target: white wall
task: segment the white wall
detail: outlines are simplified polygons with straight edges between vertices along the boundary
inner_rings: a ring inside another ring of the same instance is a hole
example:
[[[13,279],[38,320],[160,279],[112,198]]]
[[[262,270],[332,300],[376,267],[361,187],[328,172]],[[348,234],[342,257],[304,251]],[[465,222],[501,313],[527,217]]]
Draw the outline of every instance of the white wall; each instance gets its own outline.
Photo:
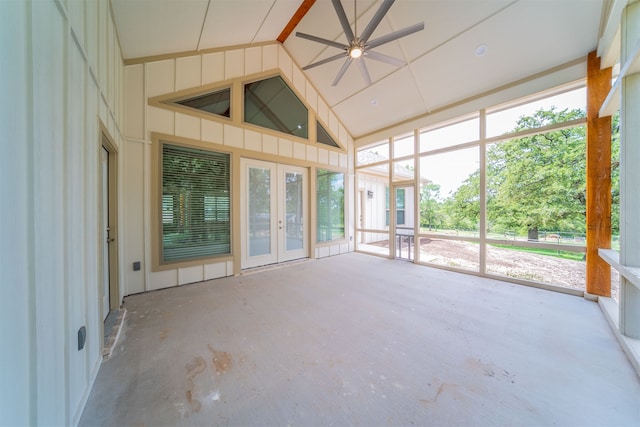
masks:
[[[150,205],[152,132],[208,143],[213,150],[217,147],[234,150],[234,156],[268,157],[282,163],[293,162],[304,165],[349,170],[353,167],[353,140],[342,124],[282,47],[275,43],[257,46],[237,47],[194,55],[132,64],[125,67],[126,105],[125,179],[127,183],[123,216],[126,242],[124,246],[125,295],[234,274],[234,262],[239,262],[239,248],[235,249],[234,260],[160,271],[152,271],[151,215],[155,214]],[[232,120],[203,118],[149,105],[149,98],[208,85],[230,84],[251,74],[278,71],[307,105],[348,150],[340,152],[322,147],[312,141],[308,142],[243,125],[242,114],[232,114]],[[348,239],[337,244],[317,246],[314,256],[319,257],[353,251],[353,242]],[[347,224],[349,236],[353,236],[353,219],[352,198],[348,197]],[[143,269],[138,272],[131,271],[130,266],[134,261],[142,261]],[[352,189],[353,179],[344,181]]]
[[[40,0],[30,2],[7,0],[0,2],[0,68],[2,77],[1,120],[3,154],[0,158],[0,217],[2,294],[0,312],[1,369],[0,374],[0,423],[4,425],[76,425],[101,361],[102,332],[98,301],[99,272],[98,185],[99,121],[103,122],[117,145],[123,139],[118,128],[123,116],[121,89],[123,67],[107,0],[68,1]],[[87,327],[87,342],[83,350],[77,350],[77,330],[83,326]]]

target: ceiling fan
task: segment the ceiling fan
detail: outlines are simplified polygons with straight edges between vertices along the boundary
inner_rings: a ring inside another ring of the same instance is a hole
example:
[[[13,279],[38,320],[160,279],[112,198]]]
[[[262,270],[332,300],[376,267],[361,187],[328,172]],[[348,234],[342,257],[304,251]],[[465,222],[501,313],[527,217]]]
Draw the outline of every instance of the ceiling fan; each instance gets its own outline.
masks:
[[[400,67],[406,65],[405,61],[370,50],[372,49],[424,29],[424,23],[415,24],[374,39],[369,39],[394,2],[396,0],[384,0],[379,8],[360,36],[357,35],[357,15],[354,10],[356,25],[356,35],[352,30],[340,0],[331,0],[348,41],[348,45],[296,31],[296,36],[337,48],[342,49],[341,53],[308,65],[302,68],[305,70],[346,57],[346,60],[331,85],[336,86],[355,59],[359,65],[360,71],[368,86],[372,83],[369,73],[363,58],[365,57]]]

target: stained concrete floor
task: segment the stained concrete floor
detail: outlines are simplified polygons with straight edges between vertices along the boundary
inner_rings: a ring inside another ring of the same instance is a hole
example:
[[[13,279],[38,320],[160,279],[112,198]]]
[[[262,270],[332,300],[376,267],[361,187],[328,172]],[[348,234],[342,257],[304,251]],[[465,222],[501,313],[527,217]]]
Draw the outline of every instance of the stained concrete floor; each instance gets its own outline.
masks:
[[[597,304],[582,298],[360,254],[352,253],[288,267],[132,296],[124,301],[128,311],[122,335],[111,358],[103,363],[79,425],[83,426],[312,425],[545,426],[640,426],[640,380],[617,343]]]

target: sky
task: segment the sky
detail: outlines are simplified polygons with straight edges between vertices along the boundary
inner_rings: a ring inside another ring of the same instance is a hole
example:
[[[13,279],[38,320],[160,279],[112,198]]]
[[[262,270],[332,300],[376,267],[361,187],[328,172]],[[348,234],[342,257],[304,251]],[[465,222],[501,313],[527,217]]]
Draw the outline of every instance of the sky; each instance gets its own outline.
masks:
[[[466,149],[427,157],[421,161],[421,175],[441,186],[440,194],[443,199],[458,188],[465,179],[473,172],[479,168],[479,149],[475,147],[470,149]],[[513,129],[519,117],[532,114],[539,109],[548,109],[554,106],[559,110],[581,108],[586,109],[586,88],[576,90],[497,113],[487,115],[487,136],[489,137],[503,134]],[[429,144],[429,148],[434,149],[470,141],[478,139],[476,127],[479,120],[475,119],[466,125],[454,126],[430,133],[430,137],[437,137],[438,142],[434,144]]]

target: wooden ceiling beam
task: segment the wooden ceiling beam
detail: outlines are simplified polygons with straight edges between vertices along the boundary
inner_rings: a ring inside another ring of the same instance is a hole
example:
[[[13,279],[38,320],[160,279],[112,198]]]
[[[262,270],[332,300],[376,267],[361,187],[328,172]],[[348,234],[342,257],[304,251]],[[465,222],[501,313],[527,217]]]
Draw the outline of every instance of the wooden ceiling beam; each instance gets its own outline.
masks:
[[[289,36],[293,31],[298,24],[310,9],[317,0],[303,0],[302,4],[299,7],[285,27],[277,38],[277,42],[284,43]]]

